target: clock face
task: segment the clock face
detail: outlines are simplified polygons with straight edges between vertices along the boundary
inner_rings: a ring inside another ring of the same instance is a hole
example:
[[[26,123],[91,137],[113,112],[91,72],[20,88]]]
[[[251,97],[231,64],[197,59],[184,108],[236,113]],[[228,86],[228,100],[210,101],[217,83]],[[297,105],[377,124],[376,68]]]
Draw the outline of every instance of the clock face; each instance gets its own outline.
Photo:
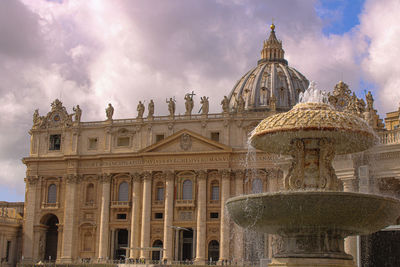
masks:
[[[59,114],[55,114],[53,117],[53,119],[55,122],[59,122],[60,120],[60,115]]]

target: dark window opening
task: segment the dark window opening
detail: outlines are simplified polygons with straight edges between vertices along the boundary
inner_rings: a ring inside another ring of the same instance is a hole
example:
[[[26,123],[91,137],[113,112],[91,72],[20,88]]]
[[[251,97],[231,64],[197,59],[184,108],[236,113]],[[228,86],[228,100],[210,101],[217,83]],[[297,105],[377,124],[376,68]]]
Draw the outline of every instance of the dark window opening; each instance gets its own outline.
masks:
[[[5,261],[8,262],[9,262],[10,251],[11,247],[11,241],[7,241],[6,252],[6,257]]]
[[[164,139],[165,138],[164,134],[157,134],[155,139],[157,139],[154,141],[158,142]]]
[[[96,138],[89,138],[89,149],[93,149],[93,150],[97,149],[98,139]]]
[[[117,219],[120,220],[125,220],[127,218],[127,214],[123,213],[121,214],[117,214]]]
[[[50,140],[49,150],[60,150],[61,146],[61,135],[59,134],[55,134],[57,135],[50,135],[50,139],[49,142]]]
[[[219,142],[219,136],[220,138],[219,134],[220,136],[219,132],[211,132],[211,140],[218,142]]]
[[[119,137],[117,140],[117,146],[129,146],[130,141],[130,137]]]
[[[210,218],[213,219],[218,219],[219,217],[219,213],[217,212],[211,212],[210,214]]]
[[[163,213],[155,213],[155,219],[163,219]]]

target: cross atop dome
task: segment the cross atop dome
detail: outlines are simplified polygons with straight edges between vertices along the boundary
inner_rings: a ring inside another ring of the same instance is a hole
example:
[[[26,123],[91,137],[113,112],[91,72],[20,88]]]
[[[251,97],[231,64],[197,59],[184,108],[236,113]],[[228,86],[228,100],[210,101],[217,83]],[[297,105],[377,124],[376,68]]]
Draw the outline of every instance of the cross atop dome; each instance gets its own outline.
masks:
[[[282,47],[282,41],[278,40],[275,34],[275,25],[273,22],[270,27],[271,30],[269,38],[263,42],[263,48],[261,52],[261,60],[258,61],[258,64],[268,61],[271,62],[278,62],[282,63],[287,64],[287,62],[284,58],[284,51]]]

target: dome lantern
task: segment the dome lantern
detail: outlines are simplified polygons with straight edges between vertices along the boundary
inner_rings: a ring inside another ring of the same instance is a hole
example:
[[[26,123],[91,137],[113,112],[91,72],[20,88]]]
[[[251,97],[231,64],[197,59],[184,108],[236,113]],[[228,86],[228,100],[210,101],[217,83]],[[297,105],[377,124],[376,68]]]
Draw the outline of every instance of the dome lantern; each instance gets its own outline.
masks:
[[[263,42],[263,48],[261,51],[261,60],[258,61],[258,64],[262,64],[264,62],[280,62],[284,64],[287,64],[287,62],[284,58],[284,51],[282,47],[282,41],[278,40],[275,34],[275,25],[271,23],[270,29],[271,27],[271,30],[269,38]]]
[[[304,91],[308,88],[309,82],[306,77],[292,67],[288,66],[288,62],[284,58],[284,51],[282,47],[282,41],[278,40],[275,34],[275,25],[272,24],[269,38],[263,42],[263,48],[261,52],[261,58],[258,62],[257,66],[249,71],[236,83],[229,96],[229,109],[232,111],[237,110],[237,106],[241,97],[245,102],[245,111],[288,111],[299,101],[299,93]]]

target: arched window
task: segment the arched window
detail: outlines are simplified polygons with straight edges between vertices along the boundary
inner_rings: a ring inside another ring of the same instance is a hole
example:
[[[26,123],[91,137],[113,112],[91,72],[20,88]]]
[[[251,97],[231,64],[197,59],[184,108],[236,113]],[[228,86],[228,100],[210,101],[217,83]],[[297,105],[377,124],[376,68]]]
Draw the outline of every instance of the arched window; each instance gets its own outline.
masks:
[[[188,179],[183,182],[182,193],[182,199],[185,200],[192,200],[192,181]]]
[[[94,189],[94,185],[95,184],[91,183],[87,185],[86,190],[86,203],[93,203],[94,201],[94,194],[95,196]]]
[[[123,202],[129,201],[129,186],[127,182],[122,182],[119,186],[118,197],[118,201],[125,201]]]
[[[48,201],[46,202],[51,203],[56,203],[57,199],[57,188],[55,184],[51,184],[48,188]]]
[[[252,181],[252,193],[261,193],[263,190],[263,185],[261,179],[257,178]]]
[[[160,259],[161,254],[161,250],[155,250],[152,253],[152,260],[160,260],[161,258]],[[159,248],[161,249],[163,246],[163,242],[160,240],[155,240],[153,244],[153,248]]]
[[[219,185],[217,181],[213,181],[211,184],[211,200],[219,200]]]
[[[160,183],[157,183],[156,190],[156,200],[159,201],[163,201],[164,199],[164,187],[162,182],[158,182]]]
[[[219,260],[219,242],[215,240],[211,240],[208,245],[208,258],[210,261],[215,262]]]

